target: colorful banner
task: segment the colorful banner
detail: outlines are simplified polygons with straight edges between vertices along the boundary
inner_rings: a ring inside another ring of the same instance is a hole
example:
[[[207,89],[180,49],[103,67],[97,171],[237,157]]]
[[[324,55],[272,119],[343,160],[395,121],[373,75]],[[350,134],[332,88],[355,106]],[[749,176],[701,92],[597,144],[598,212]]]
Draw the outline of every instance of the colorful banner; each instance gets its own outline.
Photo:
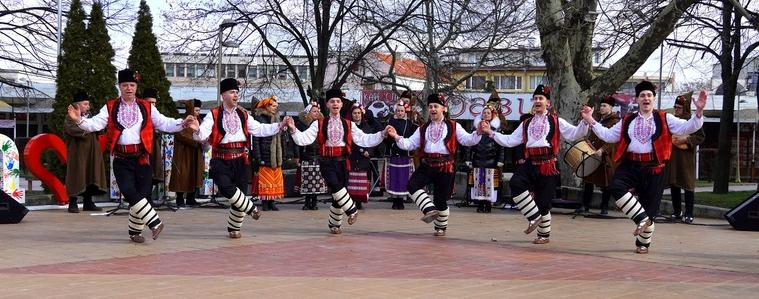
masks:
[[[0,178],[0,185],[5,193],[9,195],[20,203],[25,204],[25,190],[20,187],[19,153],[14,141],[7,136],[0,134],[0,165],[2,168],[2,175]]]

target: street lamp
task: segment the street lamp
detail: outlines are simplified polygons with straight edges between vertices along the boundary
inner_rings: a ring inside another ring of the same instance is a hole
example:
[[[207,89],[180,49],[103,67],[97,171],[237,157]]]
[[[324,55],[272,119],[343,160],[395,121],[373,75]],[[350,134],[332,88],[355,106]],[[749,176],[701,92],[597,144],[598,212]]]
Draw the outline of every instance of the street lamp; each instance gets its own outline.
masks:
[[[737,135],[736,158],[736,183],[741,183],[740,170],[740,104],[747,101],[740,99],[741,94],[746,91],[739,84],[738,93],[737,117]]]
[[[239,46],[239,44],[231,42],[224,43],[223,38],[223,31],[225,28],[229,28],[233,27],[238,24],[234,20],[230,19],[226,19],[219,25],[218,44],[218,59],[216,76],[217,82],[217,105],[220,105],[221,97],[220,87],[220,83],[222,79],[221,75],[222,71],[223,47],[226,46],[231,47],[235,47]]]

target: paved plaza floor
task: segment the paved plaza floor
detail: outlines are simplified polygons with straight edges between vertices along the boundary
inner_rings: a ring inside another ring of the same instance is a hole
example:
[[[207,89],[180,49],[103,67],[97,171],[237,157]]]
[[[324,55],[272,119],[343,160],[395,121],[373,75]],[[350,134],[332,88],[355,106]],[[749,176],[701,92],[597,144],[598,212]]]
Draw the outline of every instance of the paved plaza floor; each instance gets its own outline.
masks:
[[[242,239],[228,239],[226,231],[227,210],[200,208],[175,212],[164,210],[158,212],[167,226],[158,240],[135,245],[128,240],[125,214],[108,217],[85,214],[68,214],[65,210],[31,211],[21,224],[0,225],[0,298],[204,298],[208,297],[285,298],[534,298],[546,296],[558,298],[641,298],[655,296],[666,298],[720,297],[755,298],[759,292],[759,232],[734,231],[724,220],[697,219],[698,225],[657,223],[650,254],[634,254],[633,223],[626,219],[574,218],[554,211],[551,243],[543,245],[531,244],[532,237],[521,233],[527,223],[517,211],[495,210],[490,214],[478,214],[471,208],[452,208],[448,236],[441,238],[432,236],[432,225],[419,221],[420,212],[407,203],[405,211],[390,210],[390,203],[372,202],[362,211],[356,224],[344,227],[343,235],[329,235],[327,227],[327,204],[320,204],[319,211],[302,211],[299,205],[280,205],[281,212],[265,212],[259,221],[245,220]]]

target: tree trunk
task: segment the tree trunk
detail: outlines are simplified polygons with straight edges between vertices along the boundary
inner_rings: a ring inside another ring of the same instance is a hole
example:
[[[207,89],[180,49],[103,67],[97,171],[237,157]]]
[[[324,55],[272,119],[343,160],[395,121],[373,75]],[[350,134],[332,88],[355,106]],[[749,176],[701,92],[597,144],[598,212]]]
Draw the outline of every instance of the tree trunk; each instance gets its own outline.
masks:
[[[733,57],[734,46],[732,42],[732,13],[733,9],[731,5],[728,1],[724,1],[721,40],[722,47],[720,60],[723,95],[722,111],[720,119],[720,128],[718,138],[718,155],[714,175],[714,182],[713,193],[723,194],[728,192],[732,156],[731,154],[732,142],[730,135],[733,129],[734,107],[735,94],[737,85],[737,76],[733,76],[734,69],[732,64],[734,59],[739,57]]]

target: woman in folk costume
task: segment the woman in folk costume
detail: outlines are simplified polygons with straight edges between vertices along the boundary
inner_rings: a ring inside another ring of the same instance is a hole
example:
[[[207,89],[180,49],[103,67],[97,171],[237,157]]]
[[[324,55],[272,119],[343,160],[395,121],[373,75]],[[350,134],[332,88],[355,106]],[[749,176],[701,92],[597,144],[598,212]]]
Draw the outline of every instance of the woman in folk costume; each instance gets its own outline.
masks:
[[[162,115],[155,106],[143,99],[136,97],[137,84],[140,76],[129,68],[118,72],[118,85],[120,92],[120,97],[116,99],[110,99],[93,118],[83,118],[77,107],[68,106],[68,115],[77,126],[86,131],[93,132],[105,129],[110,145],[110,151],[114,155],[113,164],[114,175],[120,190],[125,200],[129,203],[130,211],[128,220],[129,236],[131,241],[137,243],[145,243],[145,238],[141,235],[146,224],[150,229],[154,240],[158,238],[165,226],[148,200],[151,192],[152,173],[150,163],[150,155],[153,151],[154,127],[160,131],[172,133],[177,132],[197,122],[192,116],[188,116],[185,120],[168,118]]]
[[[522,122],[512,134],[507,135],[489,131],[498,144],[508,147],[515,147],[521,144],[525,144],[525,162],[521,167],[517,167],[510,183],[514,200],[521,212],[528,219],[528,226],[524,233],[529,234],[537,228],[537,238],[533,239],[533,244],[544,244],[549,242],[551,227],[551,201],[554,197],[559,173],[556,163],[560,147],[560,137],[572,141],[583,137],[587,134],[588,128],[587,124],[582,122],[576,127],[550,111],[550,88],[541,84],[537,86],[532,99],[534,115]]]
[[[600,209],[602,215],[608,215],[608,205],[611,195],[607,187],[613,175],[616,165],[613,160],[616,143],[607,143],[600,139],[592,131],[586,139],[595,150],[594,155],[601,159],[602,163],[594,172],[584,179],[585,183],[583,193],[583,206],[579,208],[575,212],[589,212],[591,202],[595,186],[602,188],[602,199]],[[613,126],[619,121],[619,116],[612,110],[617,101],[611,96],[606,96],[601,99],[599,106],[599,121],[603,127],[609,128]]]
[[[264,137],[253,137],[251,155],[253,167],[257,167],[257,189],[252,191],[256,193],[261,200],[262,207],[264,211],[278,211],[274,201],[284,197],[284,182],[282,169],[283,157],[283,143],[280,133],[275,135]],[[269,97],[259,101],[254,113],[254,119],[262,124],[270,124],[279,123],[279,117],[277,112],[278,104],[275,97]]]
[[[205,166],[204,152],[202,144],[193,139],[193,132],[191,128],[186,128],[181,131],[174,134],[174,150],[171,171],[171,175],[168,187],[170,191],[176,192],[176,201],[177,207],[192,206],[198,205],[195,199],[196,190],[202,186],[203,176],[202,174]],[[192,115],[197,119],[200,115],[201,107],[202,103],[199,99],[185,101],[186,113],[187,116]]]
[[[707,99],[706,92],[702,90],[696,104],[697,110],[689,119],[685,120],[661,111],[654,110],[653,105],[656,87],[650,82],[644,80],[635,87],[639,112],[626,115],[623,120],[610,128],[606,128],[592,118],[593,108],[585,107],[582,112],[583,119],[592,125],[592,129],[599,138],[606,142],[618,142],[614,160],[620,163],[613,176],[609,189],[618,206],[636,225],[633,234],[636,239],[636,253],[643,254],[648,253],[655,227],[652,219],[658,212],[664,186],[666,182],[666,174],[662,171],[671,156],[673,135],[685,135],[695,133],[703,124],[703,110]],[[638,196],[636,196],[629,191],[634,188]]]
[[[298,181],[295,187],[297,192],[305,196],[303,210],[318,210],[317,201],[317,195],[327,193],[327,186],[320,172],[320,167],[318,158],[319,150],[317,143],[313,143],[308,145],[299,147],[296,153],[298,158],[299,167],[297,175]],[[319,104],[314,101],[306,107],[304,111],[300,113],[296,125],[297,129],[303,131],[307,129],[313,122],[324,119]]]
[[[368,203],[368,196],[372,179],[371,167],[371,158],[376,156],[376,149],[373,147],[363,147],[354,143],[351,150],[350,159],[351,170],[348,176],[348,184],[347,188],[348,192],[355,202],[358,209],[363,209],[363,203]],[[356,102],[351,109],[351,121],[361,130],[365,133],[369,134],[381,131],[381,129],[376,127],[367,117],[365,113],[365,109]]]
[[[330,209],[329,221],[328,225],[332,234],[340,234],[343,216],[347,213],[349,226],[357,221],[358,212],[354,202],[346,189],[350,167],[349,157],[351,153],[353,143],[363,147],[373,147],[381,143],[385,136],[385,131],[369,134],[364,133],[356,124],[342,118],[340,114],[344,97],[342,91],[338,89],[331,89],[326,92],[327,105],[329,115],[327,119],[312,122],[305,131],[301,131],[296,128],[293,121],[289,120],[287,124],[291,131],[293,140],[298,146],[305,146],[317,142],[319,147],[320,155],[320,171],[326,182],[333,199]]]
[[[469,178],[468,183],[470,190],[470,199],[478,203],[477,213],[491,213],[492,205],[498,198],[498,191],[500,186],[501,168],[503,166],[504,154],[503,148],[498,144],[489,136],[482,136],[481,140],[475,145],[471,147],[469,159],[466,164],[472,168]],[[475,119],[474,123],[478,124],[482,121],[489,122],[491,130],[498,131],[501,125],[500,119],[496,116],[497,110],[493,105],[487,104],[483,109],[481,114]]]
[[[222,99],[222,104],[211,109],[200,124],[195,121],[192,126],[198,130],[193,135],[193,139],[200,141],[207,141],[211,147],[213,155],[209,164],[209,175],[219,188],[219,193],[230,201],[227,228],[229,238],[237,239],[241,237],[241,226],[247,214],[255,220],[259,219],[261,214],[253,202],[245,196],[245,191],[250,179],[247,175],[250,171],[248,152],[251,142],[250,137],[266,137],[278,134],[285,123],[262,124],[254,119],[250,119],[248,111],[238,105],[240,85],[235,78],[226,78],[220,82],[220,91]],[[291,121],[289,116],[284,120]]]
[[[411,151],[421,147],[422,151],[420,167],[415,170],[408,183],[408,190],[411,198],[425,215],[420,219],[427,223],[434,222],[435,231],[433,236],[445,236],[450,212],[447,203],[452,194],[455,175],[454,168],[454,162],[458,144],[465,146],[471,146],[477,144],[481,138],[479,130],[469,133],[459,124],[452,120],[445,119],[446,105],[444,97],[438,94],[430,94],[427,99],[429,115],[429,121],[423,125],[407,138],[400,136],[391,126],[388,133],[395,141],[400,149]],[[424,189],[430,183],[434,183],[434,202]]]
[[[414,165],[412,160],[413,152],[400,149],[394,140],[388,139],[387,153],[388,159],[385,175],[385,186],[393,201],[392,209],[404,210],[404,200],[409,194],[407,189],[409,180],[411,175],[414,171]],[[398,134],[408,139],[418,128],[408,117],[410,110],[409,102],[414,95],[410,91],[405,91],[394,107],[394,116],[388,121],[388,125],[392,126]]]
[[[704,142],[705,136],[703,129],[700,129],[689,135],[672,135],[672,142],[673,144],[671,157],[668,164],[668,184],[671,188],[671,196],[673,208],[672,220],[678,220],[682,215],[682,221],[689,224],[693,222],[694,194],[696,176],[695,175],[696,158],[695,153],[697,146]],[[681,119],[689,119],[691,116],[691,104],[692,92],[677,97],[674,106],[675,116]],[[681,188],[684,193],[685,203],[685,213],[681,215],[682,208],[681,193]]]

